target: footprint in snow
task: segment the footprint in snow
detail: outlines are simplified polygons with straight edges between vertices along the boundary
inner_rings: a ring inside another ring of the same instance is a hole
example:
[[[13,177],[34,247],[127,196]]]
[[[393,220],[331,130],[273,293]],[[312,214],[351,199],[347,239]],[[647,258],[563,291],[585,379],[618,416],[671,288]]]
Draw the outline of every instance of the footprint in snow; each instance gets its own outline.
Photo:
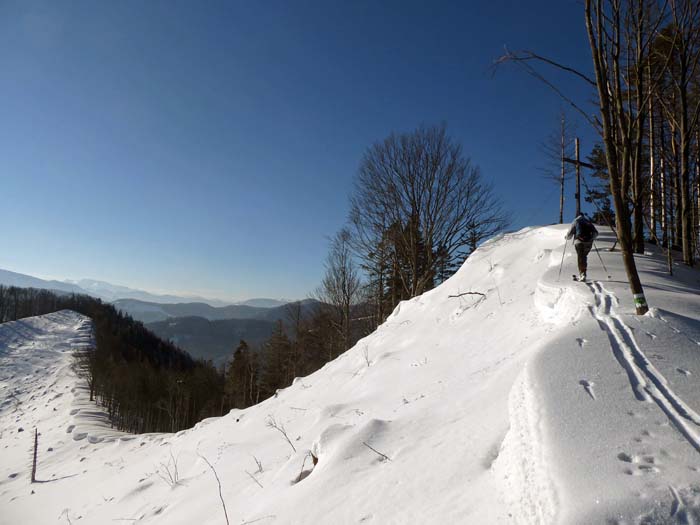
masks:
[[[685,376],[689,376],[693,374],[690,371],[679,367],[679,368],[676,369],[679,373],[685,375]]]
[[[593,382],[583,379],[579,381],[579,384],[582,385],[590,397],[595,401],[596,397],[594,393],[593,388],[595,385]]]
[[[634,463],[636,462],[636,458],[624,452],[622,452],[617,455],[617,458],[621,461],[628,463]]]
[[[637,467],[641,473],[646,474],[656,473],[660,472],[659,468],[656,467],[651,465],[644,464]]]

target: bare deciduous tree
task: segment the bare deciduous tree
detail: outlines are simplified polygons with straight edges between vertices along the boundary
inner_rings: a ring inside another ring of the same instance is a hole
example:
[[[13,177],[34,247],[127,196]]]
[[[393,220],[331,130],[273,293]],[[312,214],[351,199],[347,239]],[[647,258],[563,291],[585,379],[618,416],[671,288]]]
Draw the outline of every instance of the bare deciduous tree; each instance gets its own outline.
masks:
[[[351,345],[351,314],[353,306],[358,302],[361,286],[358,270],[353,258],[350,245],[350,233],[343,228],[332,240],[331,245],[325,264],[326,271],[320,287],[317,292],[318,299],[331,306],[336,313],[336,320],[337,328],[342,337],[343,343],[343,350],[349,349]]]
[[[574,168],[572,164],[568,163],[565,159],[573,157],[572,149],[574,144],[574,135],[572,123],[567,120],[565,112],[562,110],[559,115],[559,124],[557,132],[552,134],[542,143],[541,148],[549,163],[543,170],[546,178],[558,184],[560,192],[559,207],[559,222],[561,225],[564,221],[565,183],[569,179]]]
[[[452,265],[468,250],[474,250],[479,242],[504,228],[509,221],[490,185],[483,180],[478,169],[463,156],[461,146],[451,139],[443,126],[421,127],[410,133],[394,134],[370,147],[364,157],[356,179],[351,202],[350,222],[354,247],[370,271],[378,275],[381,289],[384,280],[400,281],[403,288],[403,297],[391,297],[392,308],[400,299],[416,296],[433,287],[441,265]]]

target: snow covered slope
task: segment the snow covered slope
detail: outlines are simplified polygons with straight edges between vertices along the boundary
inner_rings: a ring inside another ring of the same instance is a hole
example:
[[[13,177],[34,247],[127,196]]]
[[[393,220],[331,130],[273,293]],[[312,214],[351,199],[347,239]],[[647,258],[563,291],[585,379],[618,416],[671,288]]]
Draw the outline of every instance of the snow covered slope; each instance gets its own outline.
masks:
[[[384,325],[339,358],[257,406],[202,422],[192,429],[174,434],[129,436],[112,433],[98,417],[86,431],[70,427],[87,407],[68,365],[69,347],[86,343],[87,320],[67,312],[0,325],[0,523],[82,523],[217,524],[230,523],[284,524],[347,523],[696,523],[700,518],[700,391],[695,380],[700,374],[700,273],[679,267],[673,279],[664,275],[662,258],[652,254],[637,258],[653,313],[643,317],[634,316],[619,253],[600,252],[612,279],[607,279],[594,252],[590,256],[589,284],[572,282],[576,259],[569,244],[560,282],[557,278],[566,227],[529,228],[488,242],[474,253],[452,279],[424,295],[400,304]],[[44,483],[29,485],[27,468],[33,425],[41,431],[38,476]],[[613,234],[604,231],[598,247],[609,248]],[[78,396],[53,397],[74,388]]]

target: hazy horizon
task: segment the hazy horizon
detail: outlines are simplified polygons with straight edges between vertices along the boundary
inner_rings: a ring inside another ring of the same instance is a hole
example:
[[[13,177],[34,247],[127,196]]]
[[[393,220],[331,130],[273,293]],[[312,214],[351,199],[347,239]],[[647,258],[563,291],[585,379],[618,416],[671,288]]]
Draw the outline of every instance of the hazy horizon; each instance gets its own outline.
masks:
[[[73,278],[64,278],[60,276],[54,276],[35,274],[30,274],[17,270],[9,268],[0,268],[0,270],[5,270],[19,274],[26,275],[47,281],[56,281],[64,283],[80,285],[81,281],[95,281],[108,284],[117,287],[124,287],[134,291],[145,292],[152,295],[165,296],[173,296],[192,299],[209,300],[233,304],[252,300],[263,299],[267,299],[285,302],[289,302],[302,301],[309,298],[309,296],[301,297],[288,297],[278,296],[264,297],[260,296],[240,297],[234,298],[222,296],[210,295],[204,293],[174,290],[165,290],[137,287],[120,283],[106,281],[89,277]]]

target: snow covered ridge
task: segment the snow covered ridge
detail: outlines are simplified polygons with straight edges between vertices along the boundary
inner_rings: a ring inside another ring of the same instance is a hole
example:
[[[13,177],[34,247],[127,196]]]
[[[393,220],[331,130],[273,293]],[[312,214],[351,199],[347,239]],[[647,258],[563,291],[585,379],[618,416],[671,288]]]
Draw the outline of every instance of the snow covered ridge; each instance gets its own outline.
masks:
[[[613,278],[607,281],[594,252],[589,259],[589,284],[570,281],[576,259],[569,244],[560,282],[557,278],[566,227],[529,228],[494,239],[475,252],[455,276],[436,289],[399,305],[386,323],[339,358],[261,404],[200,423],[192,429],[173,434],[133,436],[112,432],[94,405],[85,405],[81,387],[70,369],[70,350],[87,343],[90,322],[74,313],[65,312],[0,325],[0,524],[140,522],[162,524],[470,523],[697,523],[700,519],[700,392],[696,383],[700,370],[700,273],[679,267],[674,278],[665,277],[663,258],[650,253],[637,259],[653,314],[635,317],[619,253],[599,252]],[[37,477],[42,483],[29,484],[30,435],[35,425],[41,433]],[[609,248],[613,234],[602,229],[600,249]]]

